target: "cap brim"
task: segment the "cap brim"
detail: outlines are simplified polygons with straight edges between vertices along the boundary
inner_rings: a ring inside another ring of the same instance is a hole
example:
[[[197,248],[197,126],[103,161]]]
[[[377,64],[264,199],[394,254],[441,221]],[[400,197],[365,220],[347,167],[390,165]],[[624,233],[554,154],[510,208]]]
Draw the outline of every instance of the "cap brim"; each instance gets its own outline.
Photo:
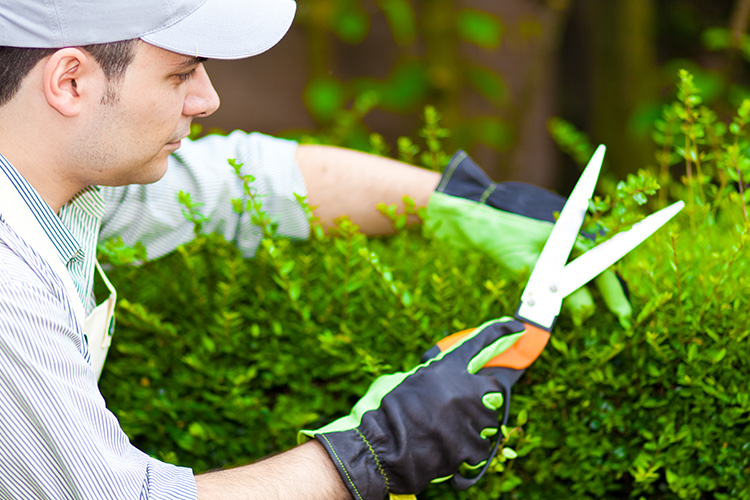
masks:
[[[208,0],[192,13],[178,22],[164,29],[141,36],[143,40],[155,46],[181,54],[214,59],[241,59],[259,54],[269,49],[281,40],[290,27],[296,11],[296,3],[292,0]]]

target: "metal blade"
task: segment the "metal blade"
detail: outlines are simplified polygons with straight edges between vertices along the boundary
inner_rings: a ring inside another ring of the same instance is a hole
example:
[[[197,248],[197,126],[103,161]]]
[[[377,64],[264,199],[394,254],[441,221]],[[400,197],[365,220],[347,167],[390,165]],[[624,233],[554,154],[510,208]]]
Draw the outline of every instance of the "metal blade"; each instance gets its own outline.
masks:
[[[600,145],[587,166],[566,203],[550,234],[530,277],[524,294],[531,289],[548,286],[550,280],[558,276],[566,263],[577,238],[588,208],[588,203],[592,196],[599,174],[606,149],[604,145]]]
[[[655,213],[643,220],[635,224],[627,231],[619,233],[607,241],[586,252],[565,267],[562,272],[554,282],[562,297],[569,295],[598,275],[612,265],[646,239],[678,213],[684,206],[684,202],[680,201]]]
[[[551,327],[561,307],[562,298],[554,289],[553,280],[559,276],[566,263],[577,238],[588,208],[588,203],[592,196],[597,182],[606,149],[605,145],[600,145],[597,149],[573,190],[556,222],[525,287],[517,315],[547,328]]]

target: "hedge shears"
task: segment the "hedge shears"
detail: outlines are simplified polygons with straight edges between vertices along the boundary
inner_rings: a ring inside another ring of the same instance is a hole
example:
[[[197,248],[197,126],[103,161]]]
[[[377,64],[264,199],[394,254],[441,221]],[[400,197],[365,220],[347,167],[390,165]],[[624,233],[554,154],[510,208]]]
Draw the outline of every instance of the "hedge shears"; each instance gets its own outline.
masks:
[[[606,148],[600,144],[564,206],[531,273],[515,315],[525,326],[525,333],[510,347],[484,365],[481,373],[491,374],[500,381],[505,392],[503,424],[507,421],[510,396],[510,388],[541,353],[549,340],[551,330],[561,310],[563,299],[587,283],[608,268],[650,236],[679,212],[685,206],[681,200],[655,213],[635,224],[628,230],[620,233],[587,251],[571,262],[567,263],[589,207],[601,168]],[[424,357],[431,358],[441,351],[445,351],[475,329],[471,329],[456,333],[441,340]],[[459,489],[468,488],[484,473],[497,449],[500,438],[480,474],[471,479],[459,475],[453,476],[453,484]]]

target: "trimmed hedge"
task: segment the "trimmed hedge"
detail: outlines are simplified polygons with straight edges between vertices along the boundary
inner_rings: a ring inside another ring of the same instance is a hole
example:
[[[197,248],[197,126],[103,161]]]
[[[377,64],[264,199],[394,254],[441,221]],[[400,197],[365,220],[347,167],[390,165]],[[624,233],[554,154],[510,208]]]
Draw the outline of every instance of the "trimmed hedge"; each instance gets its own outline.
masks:
[[[109,276],[119,289],[118,330],[101,382],[105,398],[136,446],[159,458],[200,471],[248,462],[293,445],[299,428],[319,426],[347,412],[377,375],[414,366],[424,351],[445,335],[514,312],[528,274],[511,274],[482,253],[456,249],[411,227],[390,238],[366,238],[345,218],[327,237],[319,231],[306,243],[278,239],[252,196],[249,204],[235,207],[253,211],[268,235],[254,260],[244,260],[233,246],[214,235],[201,235],[168,257],[139,266],[115,265]],[[743,189],[750,173],[744,129],[750,110],[750,101],[743,104],[732,124],[724,125],[701,102],[689,74],[681,74],[679,102],[667,107],[655,130],[661,168],[641,172],[622,183],[602,182],[609,196],[592,203],[593,218],[618,229],[633,222],[623,214],[648,213],[672,199],[684,199],[688,206],[668,225],[616,265],[629,287],[636,314],[631,324],[622,326],[602,307],[580,327],[561,317],[549,345],[516,386],[504,447],[491,472],[472,489],[458,493],[445,484],[429,488],[420,499],[489,499],[501,496],[523,499],[577,498],[720,499],[750,498],[750,396],[747,389],[750,360],[747,194]],[[582,137],[558,123],[554,131],[562,145],[573,152],[590,148]],[[110,242],[102,254],[116,264],[139,255]],[[384,212],[400,227],[403,219],[385,207]],[[685,173],[678,181],[670,177],[681,170]],[[197,222],[196,207],[188,207]],[[656,192],[655,179],[664,187]]]

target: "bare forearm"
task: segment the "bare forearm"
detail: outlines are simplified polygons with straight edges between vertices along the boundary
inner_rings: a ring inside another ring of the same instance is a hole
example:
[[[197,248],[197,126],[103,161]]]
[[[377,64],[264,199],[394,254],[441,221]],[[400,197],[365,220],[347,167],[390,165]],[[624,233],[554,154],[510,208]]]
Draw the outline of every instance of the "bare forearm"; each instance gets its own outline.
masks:
[[[351,150],[328,146],[302,145],[297,148],[296,157],[301,169],[308,191],[308,201],[325,228],[332,225],[337,218],[346,215],[367,234],[386,234],[392,232],[391,222],[377,211],[378,203],[403,205],[402,198],[407,195],[413,199],[418,207],[426,205],[441,178],[438,173],[416,167],[394,160]]]
[[[286,452],[253,464],[232,469],[204,474],[196,477],[199,500],[271,500],[292,498],[302,500],[351,500],[349,493],[324,449],[317,441],[311,441]]]

